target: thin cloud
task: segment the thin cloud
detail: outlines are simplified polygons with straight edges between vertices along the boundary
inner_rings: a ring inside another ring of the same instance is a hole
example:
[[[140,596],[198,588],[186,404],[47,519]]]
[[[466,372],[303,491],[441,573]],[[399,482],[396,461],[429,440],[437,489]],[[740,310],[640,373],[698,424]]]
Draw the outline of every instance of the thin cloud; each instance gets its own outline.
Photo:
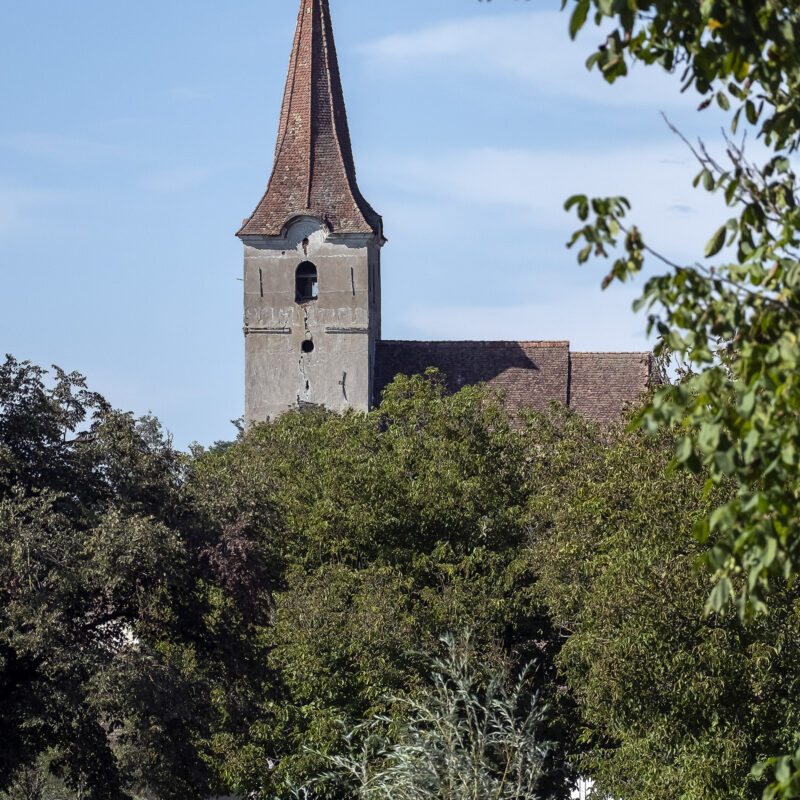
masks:
[[[568,14],[548,11],[518,13],[454,19],[414,31],[389,35],[362,46],[360,50],[368,60],[371,69],[385,73],[400,72],[404,75],[414,71],[429,73],[433,69],[455,71],[460,74],[481,74],[513,79],[531,86],[537,91],[552,96],[577,98],[597,104],[616,107],[634,104],[660,108],[673,107],[694,108],[696,99],[677,92],[676,79],[657,70],[632,70],[628,77],[610,87],[598,73],[588,74],[584,62],[605,35],[591,23],[574,44],[569,42],[567,31]]]
[[[502,206],[509,214],[509,225],[520,231],[547,228],[568,232],[578,227],[577,217],[563,211],[563,202],[573,194],[584,193],[594,196],[624,195],[634,205],[630,217],[642,230],[647,240],[675,258],[694,259],[727,211],[718,198],[691,187],[696,168],[690,161],[677,168],[684,147],[679,143],[664,147],[650,146],[598,152],[486,148],[461,149],[421,156],[393,153],[372,154],[365,159],[364,167],[375,183],[418,199],[426,207],[445,201],[462,209],[469,208],[475,213],[488,206]]]
[[[20,187],[0,186],[0,239],[6,239],[27,233],[43,222],[42,215],[56,205],[63,204],[66,200],[65,194],[59,191],[26,187]]]
[[[58,134],[42,133],[24,133],[0,136],[0,148],[12,150],[32,157],[71,163],[93,160],[100,158],[116,157],[126,154],[126,149],[116,145],[86,139],[66,137]]]
[[[143,176],[140,182],[141,187],[147,190],[162,193],[173,193],[185,191],[203,183],[212,175],[213,171],[210,167],[200,166],[172,168],[158,171]]]
[[[631,309],[632,301],[640,294],[634,286],[617,286],[604,292],[597,288],[569,291],[541,302],[490,306],[470,305],[418,305],[407,310],[403,321],[413,333],[423,339],[534,340],[568,340],[575,351],[640,351],[652,346],[646,335],[646,317],[642,314],[634,314]],[[584,310],[591,307],[594,311],[589,316]]]

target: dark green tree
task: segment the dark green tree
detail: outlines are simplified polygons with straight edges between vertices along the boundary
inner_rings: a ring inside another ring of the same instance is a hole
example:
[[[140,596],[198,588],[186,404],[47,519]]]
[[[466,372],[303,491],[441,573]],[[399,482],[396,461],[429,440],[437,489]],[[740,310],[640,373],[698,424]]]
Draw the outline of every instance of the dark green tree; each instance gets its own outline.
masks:
[[[8,357],[0,367],[0,722],[3,744],[0,750],[0,792],[44,779],[31,777],[41,765],[81,797],[102,800],[126,797],[136,787],[147,787],[161,798],[194,798],[211,791],[214,763],[206,743],[230,697],[215,707],[208,696],[246,661],[245,636],[236,638],[257,605],[257,593],[248,593],[248,605],[238,603],[237,590],[253,571],[233,539],[219,528],[206,528],[186,504],[181,493],[186,458],[174,451],[154,419],[139,420],[112,410],[100,396],[87,390],[81,376],[57,370],[50,383],[41,369]]]
[[[380,408],[368,414],[335,415],[315,410],[286,414],[274,422],[258,426],[225,452],[204,455],[194,463],[190,483],[198,504],[218,525],[233,527],[269,553],[272,623],[262,629],[270,691],[265,694],[262,717],[253,728],[217,737],[217,745],[241,777],[240,790],[278,791],[287,777],[299,784],[322,766],[312,751],[334,752],[340,743],[340,720],[358,722],[378,713],[402,713],[388,697],[414,696],[426,679],[426,666],[414,651],[436,652],[442,634],[470,626],[479,655],[498,665],[537,657],[544,692],[555,690],[552,659],[559,642],[533,592],[530,556],[526,548],[529,503],[544,475],[536,473],[535,447],[522,424],[516,426],[484,390],[473,386],[450,396],[434,373],[426,377],[398,378],[386,391]],[[567,792],[568,772],[563,766],[563,750],[553,750],[547,770],[561,793]]]

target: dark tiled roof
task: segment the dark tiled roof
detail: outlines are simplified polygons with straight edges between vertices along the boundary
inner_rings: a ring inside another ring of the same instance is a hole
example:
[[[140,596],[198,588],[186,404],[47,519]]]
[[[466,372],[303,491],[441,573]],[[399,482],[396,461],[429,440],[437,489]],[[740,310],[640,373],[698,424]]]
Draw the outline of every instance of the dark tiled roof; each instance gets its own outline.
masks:
[[[552,400],[568,403],[569,342],[443,341],[434,342],[414,341],[382,341],[377,343],[376,359],[375,400],[379,401],[383,388],[398,374],[412,375],[422,373],[429,367],[436,367],[446,376],[448,387],[453,392],[464,386],[484,382],[495,389],[505,391],[508,407],[528,406],[544,411]]]
[[[376,350],[375,403],[379,402],[384,388],[398,374],[421,374],[429,367],[436,367],[446,376],[448,388],[453,392],[466,385],[485,383],[491,388],[504,392],[508,409],[527,407],[545,411],[552,400],[569,405],[584,416],[602,423],[608,423],[619,419],[627,403],[636,401],[657,378],[651,353],[570,353],[568,342],[450,341],[379,341]]]
[[[644,352],[624,353],[571,353],[570,405],[574,410],[601,423],[612,422],[620,418],[627,404],[637,401],[650,386],[661,382],[652,353]]]
[[[302,0],[292,52],[282,108],[273,171],[265,194],[252,215],[236,235],[279,235],[287,222],[298,215],[311,215],[324,219],[334,232],[382,234],[381,218],[364,199],[358,190],[345,107],[334,41],[328,0]]]

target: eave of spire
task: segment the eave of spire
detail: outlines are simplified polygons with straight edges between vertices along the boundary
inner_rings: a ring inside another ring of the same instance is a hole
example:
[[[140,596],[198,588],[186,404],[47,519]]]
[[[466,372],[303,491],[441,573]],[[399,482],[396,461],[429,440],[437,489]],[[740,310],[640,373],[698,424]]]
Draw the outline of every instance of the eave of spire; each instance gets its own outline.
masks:
[[[266,192],[253,213],[245,222],[237,235],[280,236],[290,220],[299,216],[317,216],[334,232],[372,234],[382,237],[382,220],[365,200],[358,189],[342,88],[333,34],[328,0],[301,0],[301,4],[284,95],[272,174]]]

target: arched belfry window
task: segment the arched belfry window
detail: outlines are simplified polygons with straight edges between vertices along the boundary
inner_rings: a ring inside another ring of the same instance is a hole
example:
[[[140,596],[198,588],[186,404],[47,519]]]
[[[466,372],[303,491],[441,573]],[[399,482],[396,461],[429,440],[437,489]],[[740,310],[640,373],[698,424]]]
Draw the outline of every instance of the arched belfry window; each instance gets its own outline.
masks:
[[[296,268],[295,280],[296,302],[305,302],[317,299],[318,295],[318,279],[317,270],[314,264],[309,261],[304,261]]]

